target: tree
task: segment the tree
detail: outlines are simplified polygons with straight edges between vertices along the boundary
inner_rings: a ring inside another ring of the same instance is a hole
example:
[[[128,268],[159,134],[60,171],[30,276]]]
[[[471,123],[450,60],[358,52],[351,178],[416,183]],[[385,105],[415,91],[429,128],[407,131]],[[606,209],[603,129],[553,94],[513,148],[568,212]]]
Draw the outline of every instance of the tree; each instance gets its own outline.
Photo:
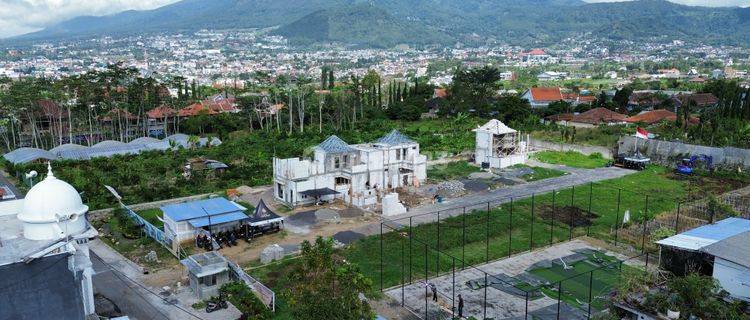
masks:
[[[335,78],[333,68],[329,68],[328,73],[328,78],[329,82],[328,89],[330,90],[334,89],[335,85]]]
[[[374,315],[368,302],[359,298],[359,294],[367,292],[372,288],[371,280],[360,273],[358,267],[347,262],[335,253],[332,239],[325,239],[318,237],[313,245],[307,241],[301,243],[301,261],[290,274],[289,278],[291,286],[286,294],[294,317],[298,319],[326,320],[331,319],[350,319],[354,320],[367,319],[372,319]]]
[[[617,91],[614,97],[613,96],[613,101],[617,106],[619,110],[626,110],[629,100],[630,95],[632,95],[633,91],[631,87],[627,86],[625,86],[625,87]]]

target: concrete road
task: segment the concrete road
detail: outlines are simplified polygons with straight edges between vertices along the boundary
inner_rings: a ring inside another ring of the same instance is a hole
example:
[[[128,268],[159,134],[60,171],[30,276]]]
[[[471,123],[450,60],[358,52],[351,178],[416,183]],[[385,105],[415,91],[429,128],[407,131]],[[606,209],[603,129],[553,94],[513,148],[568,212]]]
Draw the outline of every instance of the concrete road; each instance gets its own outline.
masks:
[[[115,272],[95,253],[91,252],[90,254],[94,269],[96,273],[93,277],[93,284],[95,293],[101,294],[117,305],[124,314],[135,320],[168,320],[169,318],[163,314],[160,309],[151,304],[152,302],[143,295],[140,288],[135,284],[122,275]]]

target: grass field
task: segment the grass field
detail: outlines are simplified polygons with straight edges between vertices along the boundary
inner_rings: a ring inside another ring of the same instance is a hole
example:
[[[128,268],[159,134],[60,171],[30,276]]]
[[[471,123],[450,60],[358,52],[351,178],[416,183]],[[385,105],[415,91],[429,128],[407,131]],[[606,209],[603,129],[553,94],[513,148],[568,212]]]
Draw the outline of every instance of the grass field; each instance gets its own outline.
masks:
[[[425,246],[427,246],[428,273],[433,276],[438,272],[447,272],[451,268],[452,258],[445,254],[440,254],[431,249],[437,248],[472,265],[562,241],[589,233],[594,237],[605,240],[611,240],[615,222],[621,219],[624,211],[629,210],[633,222],[646,216],[645,195],[650,195],[648,203],[648,217],[675,208],[677,198],[685,195],[686,182],[668,178],[668,169],[655,166],[634,174],[596,184],[570,188],[551,193],[543,194],[513,202],[511,215],[511,204],[507,203],[490,211],[489,215],[484,211],[473,212],[464,216],[441,219],[440,224],[432,223],[413,227],[413,236],[410,262],[408,227],[392,233],[386,227],[383,244],[383,282],[385,287],[400,284],[402,263],[407,273],[411,270],[413,277],[423,277],[425,268]],[[380,244],[379,235],[362,239],[346,249],[344,253],[349,261],[359,264],[365,274],[379,285],[380,257]],[[588,210],[590,200],[591,212],[597,215],[589,227],[584,225],[569,228],[569,218],[550,208],[575,207],[584,212]],[[546,209],[551,213],[546,218],[541,215]],[[618,187],[628,191],[619,192],[619,208],[618,209]],[[402,244],[405,252],[402,260]],[[438,245],[438,231],[441,239]],[[408,225],[408,220],[400,223]],[[589,197],[589,190],[593,191]]]
[[[570,167],[591,169],[595,168],[604,167],[609,161],[600,154],[585,155],[581,153],[573,151],[562,152],[560,151],[542,151],[533,154],[532,157],[540,161],[545,163],[565,165]]]
[[[163,213],[162,212],[159,208],[154,208],[152,209],[147,209],[135,212],[137,213],[137,214],[158,228],[162,228],[163,226],[163,222],[156,217],[161,217]]]
[[[470,174],[474,172],[479,172],[481,169],[470,164],[466,161],[457,161],[444,164],[437,164],[428,168],[427,173],[428,179],[435,182],[465,178]]]
[[[513,167],[522,167],[520,166],[531,168],[535,173],[520,176],[520,178],[528,182],[542,180],[562,176],[567,174],[566,172],[558,170],[541,167],[531,167],[524,165],[517,165]]]

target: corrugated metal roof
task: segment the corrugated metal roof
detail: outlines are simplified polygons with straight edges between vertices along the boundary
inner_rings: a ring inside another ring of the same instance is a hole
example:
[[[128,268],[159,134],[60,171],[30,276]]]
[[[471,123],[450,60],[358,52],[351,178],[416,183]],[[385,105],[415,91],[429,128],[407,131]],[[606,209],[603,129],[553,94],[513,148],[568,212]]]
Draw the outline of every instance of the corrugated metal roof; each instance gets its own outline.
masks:
[[[408,144],[415,144],[416,142],[405,135],[401,133],[398,130],[394,129],[386,135],[377,140],[376,143],[380,144],[391,145],[389,146]]]
[[[683,249],[696,251],[715,243],[744,232],[750,231],[750,220],[741,218],[732,217],[720,221],[713,224],[705,225],[682,233],[656,242],[657,244],[669,246]]]
[[[247,209],[225,198],[210,198],[212,199],[207,199],[167,205],[160,207],[165,216],[169,217],[175,221],[182,221],[205,217],[207,214],[212,216],[236,212],[241,212]]]
[[[86,160],[98,157],[108,157],[116,155],[127,155],[138,154],[143,151],[154,150],[158,150],[163,151],[171,148],[170,141],[171,139],[176,145],[180,145],[186,148],[189,146],[189,136],[182,134],[176,134],[161,140],[149,137],[144,137],[138,138],[127,143],[111,140],[106,140],[89,147],[76,144],[64,144],[47,151],[35,148],[20,148],[5,154],[4,158],[15,164],[31,162],[39,159],[48,160],[56,160],[60,159],[69,160]],[[217,146],[222,144],[221,140],[214,137],[208,138],[199,138],[197,142],[197,146]]]
[[[13,151],[6,153],[3,157],[12,163],[17,164],[22,163],[26,163],[42,159],[43,160],[55,160],[56,156],[51,152],[36,148],[20,148]]]
[[[198,228],[211,225],[215,225],[230,222],[246,220],[249,218],[247,215],[240,211],[225,214],[217,215],[210,215],[210,220],[208,216],[192,219],[188,221],[192,226]]]
[[[513,133],[517,132],[517,131],[509,127],[500,121],[496,119],[492,119],[485,124],[472,131],[484,131],[489,132],[493,134],[498,135]]]
[[[746,267],[750,268],[750,231],[746,231],[702,248],[701,251],[716,257],[718,257]]]
[[[315,147],[325,151],[329,153],[343,153],[352,152],[356,150],[349,146],[346,142],[334,135],[332,135],[323,142]]]

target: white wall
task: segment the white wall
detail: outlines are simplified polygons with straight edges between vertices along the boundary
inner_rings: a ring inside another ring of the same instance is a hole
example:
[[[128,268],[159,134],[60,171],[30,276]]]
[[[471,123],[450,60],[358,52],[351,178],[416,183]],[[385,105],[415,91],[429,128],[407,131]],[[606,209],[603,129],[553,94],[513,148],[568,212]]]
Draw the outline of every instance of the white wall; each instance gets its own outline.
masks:
[[[730,293],[733,297],[750,302],[750,268],[716,257],[715,259],[714,266],[713,277],[719,281],[723,289]]]

